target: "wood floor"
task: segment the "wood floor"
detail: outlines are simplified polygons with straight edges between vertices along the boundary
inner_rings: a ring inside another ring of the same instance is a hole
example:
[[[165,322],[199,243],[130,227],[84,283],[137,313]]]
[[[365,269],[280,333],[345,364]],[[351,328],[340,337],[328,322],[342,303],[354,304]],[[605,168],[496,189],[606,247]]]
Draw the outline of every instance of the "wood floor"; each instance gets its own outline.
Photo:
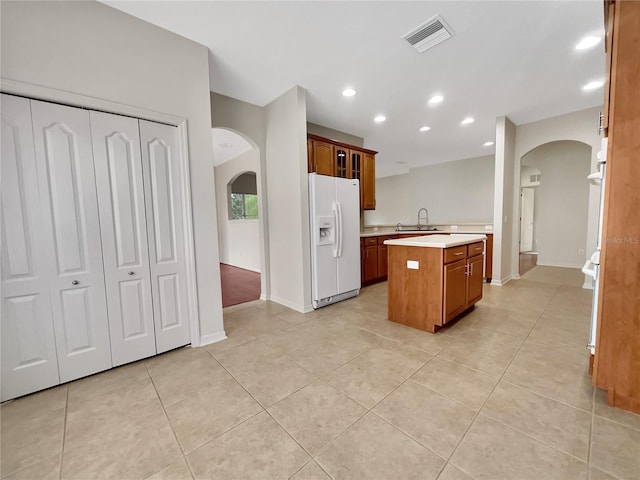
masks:
[[[260,273],[255,272],[229,265],[220,263],[222,291],[222,301],[223,307],[227,307],[259,299],[261,291],[261,284]]]
[[[534,252],[524,252],[520,253],[519,260],[519,274],[522,275],[529,271],[537,265],[537,258],[538,254]]]

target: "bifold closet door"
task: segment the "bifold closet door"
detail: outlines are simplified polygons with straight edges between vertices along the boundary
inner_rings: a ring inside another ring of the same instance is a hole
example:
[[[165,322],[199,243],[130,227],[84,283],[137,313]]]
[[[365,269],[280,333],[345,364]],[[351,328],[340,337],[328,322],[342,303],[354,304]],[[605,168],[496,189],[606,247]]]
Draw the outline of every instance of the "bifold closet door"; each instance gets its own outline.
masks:
[[[59,383],[56,349],[50,298],[47,263],[52,260],[45,243],[41,241],[41,221],[42,213],[40,205],[30,106],[28,99],[2,94],[0,102],[1,118],[1,161],[2,267],[1,356],[2,368],[1,397],[2,401],[49,387]]]
[[[157,354],[190,343],[190,327],[188,319],[185,258],[184,222],[182,205],[180,155],[177,127],[146,121],[139,119],[143,167],[147,227],[149,242],[149,252]]]
[[[52,259],[48,276],[51,295],[51,311],[53,315],[60,380],[64,382],[104,370],[112,367],[104,281],[100,232],[89,115],[87,110],[31,100],[33,127],[43,223],[37,233],[39,241],[49,245]]]
[[[90,115],[100,219],[112,358],[114,367],[156,354],[156,349],[151,292],[144,192],[138,120],[129,117],[92,111]]]

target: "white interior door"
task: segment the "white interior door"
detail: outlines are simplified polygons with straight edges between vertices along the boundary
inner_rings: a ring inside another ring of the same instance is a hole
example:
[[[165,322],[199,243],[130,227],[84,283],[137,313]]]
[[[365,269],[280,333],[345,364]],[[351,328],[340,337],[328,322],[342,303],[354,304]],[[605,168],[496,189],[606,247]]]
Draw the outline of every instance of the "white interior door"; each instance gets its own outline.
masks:
[[[49,276],[60,379],[64,382],[110,368],[111,358],[98,212],[89,116],[89,112],[81,109],[31,100],[41,206],[43,213],[43,227],[38,233],[40,240],[53,246],[53,259]]]
[[[520,247],[520,252],[527,252],[533,250],[533,235],[534,213],[534,196],[535,188],[521,188],[521,224]]]
[[[30,106],[28,99],[2,94],[0,110],[2,115],[1,138],[1,165],[2,265],[1,360],[2,364],[1,395],[2,401],[58,384],[59,380],[55,341],[48,280],[48,269],[45,265],[52,259],[47,244],[41,240],[41,215]]]
[[[337,268],[338,284],[338,292],[342,293],[360,288],[361,284],[360,259],[360,220],[359,199],[360,189],[358,180],[337,180],[337,197],[340,207],[342,224],[340,229],[341,233],[340,245],[341,245]]]
[[[180,154],[177,127],[139,120],[147,227],[149,246],[150,266],[157,354],[190,343],[190,325],[187,312],[186,268],[183,209],[181,203],[181,180],[182,174],[179,159]]]
[[[151,292],[144,192],[138,120],[133,118],[91,111],[90,116],[102,240],[112,359],[115,366],[130,362],[154,355],[156,350]]]

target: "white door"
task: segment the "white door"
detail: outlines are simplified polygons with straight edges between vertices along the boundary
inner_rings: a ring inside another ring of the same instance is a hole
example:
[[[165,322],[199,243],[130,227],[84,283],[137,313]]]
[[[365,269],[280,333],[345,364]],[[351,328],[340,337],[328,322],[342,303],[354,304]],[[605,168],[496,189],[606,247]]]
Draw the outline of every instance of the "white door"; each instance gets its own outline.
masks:
[[[41,215],[30,106],[28,99],[2,94],[0,110],[2,115],[1,140],[1,167],[2,263],[1,360],[2,364],[1,383],[1,401],[59,384],[55,340],[49,290],[47,264],[51,259],[47,243],[41,240]]]
[[[527,252],[533,250],[533,235],[534,213],[534,188],[521,188],[521,224],[520,247],[520,252]]]
[[[91,111],[90,115],[100,220],[112,356],[114,366],[130,362],[154,355],[156,351],[151,293],[146,219],[138,120],[133,118]]]
[[[337,262],[340,232],[338,207],[336,195],[336,178],[322,175],[310,174],[309,181],[312,248],[312,292],[313,300],[317,301],[338,294]],[[320,238],[320,224],[326,220],[333,223],[333,231],[327,230],[330,235],[325,239]]]
[[[81,109],[31,100],[35,147],[43,222],[38,234],[40,241],[49,243],[53,248],[49,280],[61,383],[112,367],[111,359],[98,213],[89,117],[89,112]]]
[[[338,283],[338,294],[361,288],[360,257],[360,224],[359,195],[360,189],[358,180],[348,180],[338,179],[337,184],[337,197],[341,221],[340,232],[340,245],[337,269]]]
[[[181,171],[180,154],[177,127],[139,120],[147,227],[149,246],[150,266],[157,354],[190,343],[190,324],[187,312],[186,268],[183,208],[181,204],[181,178],[185,173]]]

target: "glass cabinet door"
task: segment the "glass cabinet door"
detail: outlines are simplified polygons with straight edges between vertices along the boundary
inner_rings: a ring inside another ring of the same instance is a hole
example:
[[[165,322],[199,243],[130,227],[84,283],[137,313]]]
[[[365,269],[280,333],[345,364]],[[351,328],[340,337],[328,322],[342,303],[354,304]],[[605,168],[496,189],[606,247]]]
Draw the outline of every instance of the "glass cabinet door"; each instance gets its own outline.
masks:
[[[355,179],[361,179],[361,159],[362,153],[357,151],[350,151],[350,162],[351,172],[350,178]]]
[[[336,158],[336,176],[343,178],[348,178],[347,169],[348,171],[348,151],[344,149],[340,148],[336,148],[335,152]]]

